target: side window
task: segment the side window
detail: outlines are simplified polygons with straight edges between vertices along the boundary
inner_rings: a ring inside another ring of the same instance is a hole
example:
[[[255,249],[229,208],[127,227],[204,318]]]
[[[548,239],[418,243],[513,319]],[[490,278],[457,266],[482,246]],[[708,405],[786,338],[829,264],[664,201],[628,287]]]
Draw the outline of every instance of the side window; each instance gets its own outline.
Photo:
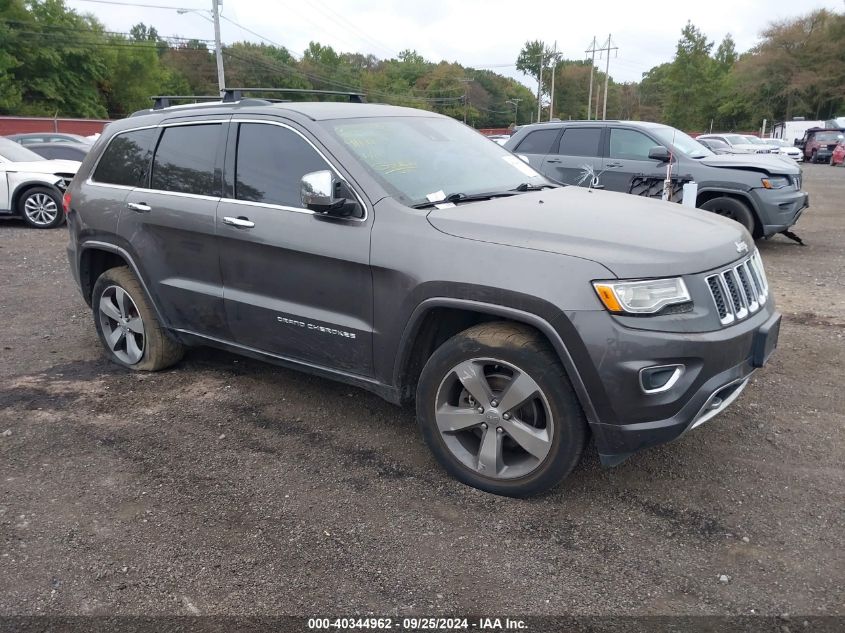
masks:
[[[163,191],[213,196],[219,195],[218,186],[215,179],[215,167],[222,126],[218,124],[203,124],[165,127],[154,156],[150,188]]]
[[[559,132],[559,128],[544,129],[531,132],[524,138],[513,152],[529,154],[537,154],[546,155],[552,150],[552,146],[557,137]]]
[[[565,129],[560,141],[557,153],[566,156],[581,156],[596,157],[600,156],[600,152],[599,148],[601,136],[601,128],[574,127],[570,127]]]
[[[651,148],[659,144],[646,135],[634,130],[615,128],[611,128],[610,133],[610,151],[609,155],[611,158],[631,160],[649,160],[648,155]]]
[[[290,207],[301,208],[300,183],[302,176],[310,172],[331,169],[322,157],[301,137],[289,129],[274,125],[255,123],[243,123],[239,125],[235,172],[235,199]]]
[[[121,133],[112,138],[103,154],[100,158],[92,178],[95,182],[133,187],[142,186],[146,183],[153,147],[158,136],[159,128],[152,128]]]

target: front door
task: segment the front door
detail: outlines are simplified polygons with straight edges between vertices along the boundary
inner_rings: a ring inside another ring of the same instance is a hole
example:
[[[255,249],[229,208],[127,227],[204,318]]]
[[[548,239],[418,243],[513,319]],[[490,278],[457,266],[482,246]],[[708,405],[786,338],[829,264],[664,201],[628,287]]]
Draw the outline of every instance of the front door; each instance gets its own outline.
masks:
[[[302,207],[299,184],[304,174],[333,168],[309,140],[291,126],[267,121],[233,121],[229,136],[226,165],[226,195],[217,209],[221,265],[226,313],[234,342],[256,350],[333,369],[346,370],[363,375],[372,375],[372,279],[369,263],[372,217],[362,208],[365,217],[344,219],[322,216]]]
[[[666,174],[666,163],[661,161],[648,158],[649,151],[660,144],[648,136],[636,130],[614,127],[610,127],[609,132],[609,148],[604,165],[604,170],[600,180],[607,190],[629,193],[632,179],[637,176],[654,177],[663,180]]]
[[[602,131],[601,127],[568,126],[564,128],[563,134],[544,160],[541,170],[543,174],[560,183],[571,185],[589,186],[592,179],[601,173],[603,161],[600,150]]]

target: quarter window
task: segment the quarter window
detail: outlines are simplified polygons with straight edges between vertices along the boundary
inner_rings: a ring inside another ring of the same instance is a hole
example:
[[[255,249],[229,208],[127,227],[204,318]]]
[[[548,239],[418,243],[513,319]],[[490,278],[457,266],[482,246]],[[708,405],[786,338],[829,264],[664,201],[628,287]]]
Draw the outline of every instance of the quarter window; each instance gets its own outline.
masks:
[[[618,128],[612,128],[610,131],[610,158],[629,160],[648,160],[649,151],[658,144],[647,136],[637,131]]]
[[[162,191],[212,196],[219,195],[217,184],[215,180],[215,166],[221,131],[221,124],[194,125],[166,127],[155,153],[150,188]]]
[[[159,128],[152,128],[127,132],[116,135],[110,142],[100,159],[92,178],[95,182],[133,187],[144,186],[148,176],[153,147],[159,133]]]
[[[538,154],[545,155],[550,152],[559,132],[557,127],[552,129],[537,130],[528,134],[514,151],[527,154]]]
[[[300,182],[304,174],[331,168],[307,141],[291,130],[280,126],[256,123],[242,123],[239,128],[236,163],[235,198],[242,200],[292,207],[301,208]]]
[[[571,127],[565,129],[560,141],[558,150],[558,154],[566,156],[582,156],[597,157],[600,155],[599,146],[601,135],[601,128],[593,128]]]

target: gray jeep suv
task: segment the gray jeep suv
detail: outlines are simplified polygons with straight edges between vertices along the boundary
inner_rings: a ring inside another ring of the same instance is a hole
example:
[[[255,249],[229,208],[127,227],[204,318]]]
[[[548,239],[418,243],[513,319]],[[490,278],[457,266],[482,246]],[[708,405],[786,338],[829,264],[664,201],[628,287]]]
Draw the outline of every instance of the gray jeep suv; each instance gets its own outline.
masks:
[[[661,124],[633,121],[569,121],[544,123],[521,127],[505,145],[506,149],[527,157],[531,165],[554,181],[566,184],[598,184],[609,190],[629,193],[635,178],[651,178],[661,182],[665,177],[670,160],[673,177],[698,182],[698,192],[695,206],[730,218],[741,223],[757,239],[790,230],[808,205],[808,195],[801,190],[801,170],[791,161],[779,155],[718,155],[680,130]],[[586,174],[587,170],[595,175],[595,181]]]
[[[189,344],[214,346],[353,384],[398,404],[415,403],[421,433],[439,462],[460,481],[497,494],[526,496],[552,487],[576,467],[591,433],[604,465],[614,465],[641,449],[674,439],[712,418],[734,400],[776,346],[779,323],[761,261],[748,232],[735,222],[668,203],[603,191],[554,185],[518,158],[455,120],[424,111],[383,105],[245,100],[152,110],[109,125],[84,162],[64,199],[70,234],[68,260],[107,354],[115,362],[135,370],[160,370],[178,361]]]

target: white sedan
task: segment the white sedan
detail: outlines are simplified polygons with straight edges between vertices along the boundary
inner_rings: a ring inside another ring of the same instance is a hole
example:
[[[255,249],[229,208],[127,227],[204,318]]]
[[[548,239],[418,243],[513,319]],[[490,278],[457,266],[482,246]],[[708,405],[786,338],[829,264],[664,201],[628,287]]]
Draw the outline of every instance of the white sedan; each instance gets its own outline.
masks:
[[[793,145],[782,139],[769,138],[765,139],[766,144],[777,146],[779,154],[786,156],[798,162],[803,162],[804,158],[801,149]]]

